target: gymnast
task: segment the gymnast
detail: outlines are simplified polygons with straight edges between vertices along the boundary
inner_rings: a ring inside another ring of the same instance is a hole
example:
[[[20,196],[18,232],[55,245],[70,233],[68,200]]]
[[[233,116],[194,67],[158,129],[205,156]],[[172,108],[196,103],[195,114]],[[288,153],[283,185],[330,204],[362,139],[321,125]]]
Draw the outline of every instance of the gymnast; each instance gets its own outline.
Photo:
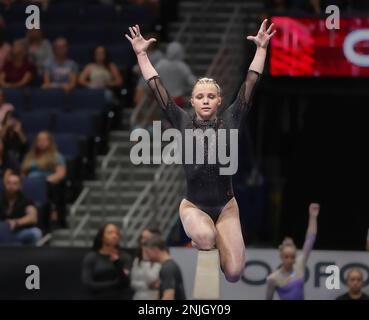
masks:
[[[283,265],[267,277],[267,300],[272,300],[276,290],[281,300],[304,300],[304,291],[305,269],[308,258],[314,244],[317,232],[317,218],[319,214],[320,208],[319,204],[315,203],[311,203],[309,207],[309,221],[306,236],[301,255],[296,258],[296,246],[291,238],[286,238],[279,247],[280,255]]]
[[[180,205],[179,211],[182,224],[186,233],[192,241],[193,246],[200,250],[219,249],[220,266],[228,282],[235,282],[240,279],[245,263],[245,245],[242,235],[237,202],[234,196],[231,175],[219,175],[220,163],[212,164],[208,162],[203,164],[184,164],[187,183],[187,193]],[[220,87],[215,80],[208,78],[199,78],[192,89],[191,104],[194,109],[193,116],[175,104],[165,87],[158,74],[148,58],[147,51],[151,43],[155,42],[156,38],[144,39],[138,25],[129,27],[130,35],[124,34],[130,42],[137,57],[138,63],[144,78],[154,94],[161,108],[173,127],[181,132],[184,138],[185,129],[202,130],[213,129],[216,133],[218,129],[240,129],[244,119],[250,108],[250,104],[255,87],[263,71],[268,45],[271,38],[276,33],[272,23],[267,30],[267,20],[264,20],[256,36],[250,36],[246,38],[256,44],[256,53],[247,73],[246,78],[241,87],[235,100],[230,106],[220,109],[222,99]],[[204,139],[205,160],[215,148],[208,144],[208,140]],[[228,138],[227,144],[231,143]]]

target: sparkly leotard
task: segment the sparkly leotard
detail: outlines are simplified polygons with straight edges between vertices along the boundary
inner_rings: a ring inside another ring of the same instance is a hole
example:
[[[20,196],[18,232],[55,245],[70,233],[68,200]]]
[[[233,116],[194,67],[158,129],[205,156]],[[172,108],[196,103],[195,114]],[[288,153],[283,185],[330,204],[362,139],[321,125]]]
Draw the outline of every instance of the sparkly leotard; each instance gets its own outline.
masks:
[[[249,70],[234,102],[229,106],[221,111],[215,120],[200,120],[176,105],[163,84],[159,76],[155,76],[147,80],[148,85],[152,90],[160,106],[164,112],[166,117],[174,128],[181,132],[183,149],[185,144],[185,130],[190,129],[194,130],[199,129],[204,131],[212,128],[217,134],[219,129],[226,129],[227,135],[225,145],[228,156],[230,148],[230,140],[229,129],[240,129],[240,125],[248,112],[255,86],[260,76],[256,71]],[[186,199],[194,204],[200,209],[208,214],[215,223],[222,210],[229,200],[233,198],[232,175],[221,175],[219,169],[225,166],[219,163],[218,157],[215,157],[216,163],[209,163],[208,159],[216,152],[216,147],[219,135],[215,134],[215,139],[204,139],[204,164],[196,164],[194,160],[192,164],[184,164],[184,168],[187,182],[187,190]],[[192,142],[194,149],[193,155],[195,159],[195,137]]]

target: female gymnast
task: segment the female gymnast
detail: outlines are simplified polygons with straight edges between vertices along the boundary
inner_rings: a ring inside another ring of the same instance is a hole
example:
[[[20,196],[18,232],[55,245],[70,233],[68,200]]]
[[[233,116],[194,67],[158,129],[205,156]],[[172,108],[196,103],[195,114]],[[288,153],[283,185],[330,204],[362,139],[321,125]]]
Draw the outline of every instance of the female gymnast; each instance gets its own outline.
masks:
[[[303,249],[301,254],[296,260],[296,246],[291,238],[286,238],[279,247],[282,264],[275,272],[268,276],[267,281],[267,299],[269,300],[273,299],[274,293],[276,290],[281,300],[304,300],[304,287],[305,269],[308,258],[314,244],[317,232],[317,219],[320,209],[319,203],[311,203],[309,207],[309,222]]]
[[[219,175],[220,163],[212,164],[204,162],[204,164],[184,164],[187,183],[187,194],[180,204],[180,216],[185,232],[192,240],[193,245],[200,250],[210,250],[216,247],[219,251],[220,259],[220,266],[228,281],[235,282],[239,280],[245,264],[245,247],[241,231],[238,206],[233,192],[231,175]],[[243,83],[234,102],[229,106],[217,112],[221,102],[221,89],[215,80],[207,78],[201,78],[194,85],[191,98],[191,104],[195,111],[194,117],[176,105],[163,84],[157,72],[152,65],[147,56],[147,50],[150,44],[157,40],[153,38],[145,40],[140,33],[140,29],[138,25],[129,28],[130,35],[125,35],[130,42],[137,57],[138,63],[144,78],[154,94],[159,104],[174,128],[178,129],[184,138],[185,129],[197,129],[204,130],[212,128],[216,131],[220,129],[239,129],[244,118],[249,109],[252,96],[255,86],[263,70],[268,44],[275,31],[272,23],[267,30],[267,20],[264,20],[256,36],[248,36],[247,39],[252,41],[257,45],[256,53]],[[205,160],[214,149],[211,145],[207,152],[207,142],[204,138]]]

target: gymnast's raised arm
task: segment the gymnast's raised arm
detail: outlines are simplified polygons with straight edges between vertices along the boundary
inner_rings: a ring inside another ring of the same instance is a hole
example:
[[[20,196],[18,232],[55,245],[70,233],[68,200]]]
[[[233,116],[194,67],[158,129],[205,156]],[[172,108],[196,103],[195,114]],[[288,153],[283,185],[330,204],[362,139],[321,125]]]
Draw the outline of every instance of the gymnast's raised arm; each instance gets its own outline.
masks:
[[[319,214],[320,208],[319,204],[315,203],[311,203],[309,207],[309,222],[305,240],[302,252],[302,258],[305,265],[307,261],[314,244],[317,232],[317,218]]]
[[[125,36],[130,42],[137,57],[139,67],[142,73],[143,77],[153,91],[158,102],[163,109],[166,109],[171,101],[169,94],[159,77],[158,73],[153,66],[149,59],[147,54],[147,50],[151,43],[156,42],[156,38],[151,38],[147,40],[141,35],[139,25],[134,26],[129,28],[131,37],[125,33]]]
[[[273,31],[274,26],[273,22],[266,30],[267,23],[267,19],[265,19],[262,24],[256,36],[248,36],[247,39],[254,42],[256,45],[256,52],[252,62],[247,73],[246,78],[241,87],[238,93],[234,106],[238,109],[237,113],[243,112],[251,102],[253,93],[257,82],[260,76],[263,72],[267,52],[267,48],[270,40],[276,32],[276,30]]]

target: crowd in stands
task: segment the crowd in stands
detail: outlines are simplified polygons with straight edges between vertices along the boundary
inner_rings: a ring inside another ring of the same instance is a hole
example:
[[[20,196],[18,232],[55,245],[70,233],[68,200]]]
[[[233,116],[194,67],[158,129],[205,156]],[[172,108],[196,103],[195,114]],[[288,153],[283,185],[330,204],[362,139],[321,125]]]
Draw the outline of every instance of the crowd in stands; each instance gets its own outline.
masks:
[[[111,113],[117,115],[115,120],[119,125],[119,113],[124,103],[121,93],[130,78],[133,62],[123,35],[131,21],[143,22],[143,27],[155,23],[159,1],[88,1],[78,2],[66,0],[60,1],[26,1],[2,0],[0,6],[0,195],[2,199],[0,207],[0,243],[37,244],[41,236],[55,228],[67,228],[67,202],[75,199],[80,190],[81,180],[94,177],[93,172],[96,154],[104,152],[107,145],[107,133],[111,126]],[[41,29],[26,30],[25,25],[25,6],[31,3],[41,6]]]

